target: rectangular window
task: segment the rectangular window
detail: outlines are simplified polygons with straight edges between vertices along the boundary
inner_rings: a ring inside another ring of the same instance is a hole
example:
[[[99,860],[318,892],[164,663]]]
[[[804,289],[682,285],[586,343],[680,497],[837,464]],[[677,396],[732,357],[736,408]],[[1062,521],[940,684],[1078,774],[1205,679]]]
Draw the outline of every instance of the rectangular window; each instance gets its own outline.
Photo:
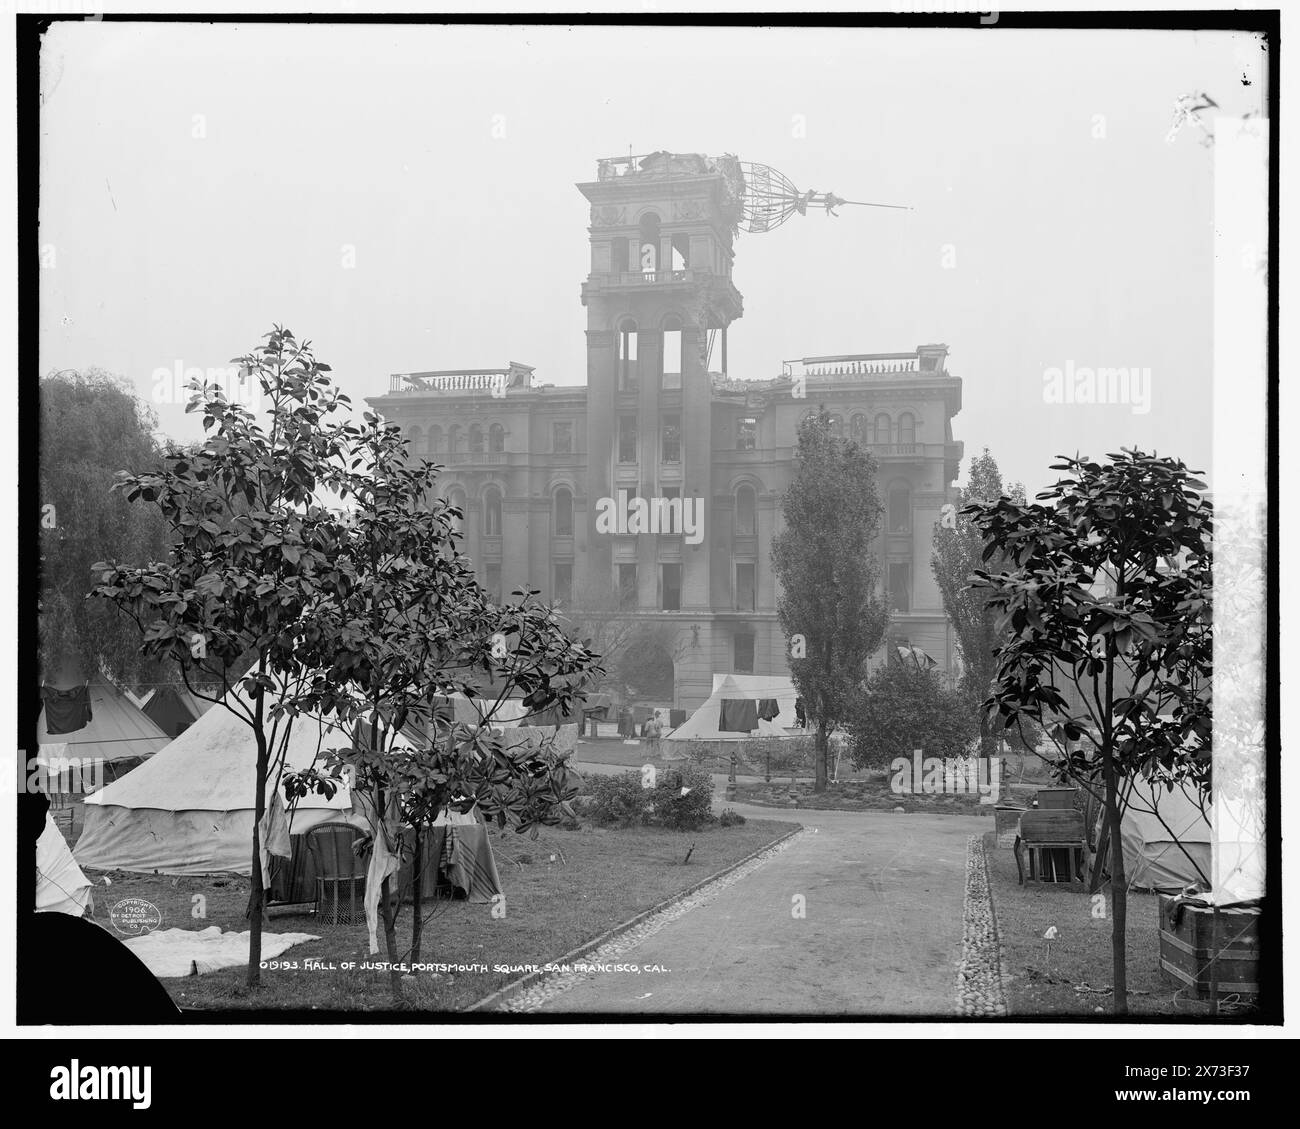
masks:
[[[740,611],[752,611],[756,609],[755,575],[756,566],[752,563],[736,564],[735,610]]]
[[[752,674],[754,669],[755,635],[747,633],[734,635],[734,672]]]
[[[616,343],[618,372],[618,386],[620,392],[636,392],[638,385],[637,379],[638,351],[636,330],[621,330],[618,334]]]
[[[663,415],[661,429],[661,457],[663,462],[667,464],[680,464],[680,414],[673,413]]]
[[[572,422],[553,422],[553,452],[557,454],[573,454],[573,427]]]
[[[491,600],[497,603],[501,603],[502,593],[502,585],[501,566],[497,564],[487,564],[485,567],[484,588]]]
[[[737,441],[736,446],[738,450],[755,450],[757,441],[757,417],[742,417],[737,420]]]
[[[911,565],[907,562],[890,562],[889,567],[888,578],[890,599],[896,611],[902,613],[910,613],[910,591]]]
[[[619,420],[618,443],[618,462],[622,464],[631,464],[637,462],[637,432],[635,415],[620,415]]]
[[[682,356],[682,332],[678,330],[667,330],[663,331],[663,371],[665,376],[677,376],[676,383],[664,382],[664,387],[680,387],[680,377],[683,369]]]
[[[572,571],[573,567],[571,563],[556,563],[554,567],[554,603],[565,608],[570,604],[572,595]]]
[[[890,532],[907,532],[910,528],[911,506],[910,491],[907,486],[898,486],[890,489],[888,493],[888,516]]]
[[[621,609],[636,608],[638,600],[637,565],[633,564],[619,564],[617,568],[619,605]]]
[[[661,569],[661,609],[667,611],[679,611],[681,604],[681,564],[662,564]]]

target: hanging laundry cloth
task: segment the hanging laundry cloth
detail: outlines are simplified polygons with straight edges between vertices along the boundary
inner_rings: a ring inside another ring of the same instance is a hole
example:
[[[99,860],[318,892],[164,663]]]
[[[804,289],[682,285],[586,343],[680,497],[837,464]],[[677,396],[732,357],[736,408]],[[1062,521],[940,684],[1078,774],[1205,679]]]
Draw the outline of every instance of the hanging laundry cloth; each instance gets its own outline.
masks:
[[[771,698],[766,698],[758,700],[757,710],[757,714],[760,719],[767,721],[772,721],[779,715],[780,711],[778,701]]]
[[[42,685],[41,691],[46,717],[46,730],[48,734],[55,735],[74,732],[87,726],[93,719],[88,685],[84,685],[65,690],[56,689],[48,685]]]
[[[758,715],[757,702],[752,699],[724,699],[721,703],[719,726],[719,732],[738,732],[749,733],[757,728]]]

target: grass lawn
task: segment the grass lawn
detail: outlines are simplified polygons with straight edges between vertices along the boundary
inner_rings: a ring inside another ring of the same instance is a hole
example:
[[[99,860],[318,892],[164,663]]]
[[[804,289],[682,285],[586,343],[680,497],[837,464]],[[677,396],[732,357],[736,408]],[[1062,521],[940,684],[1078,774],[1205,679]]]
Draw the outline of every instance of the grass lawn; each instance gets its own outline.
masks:
[[[1010,1016],[1093,1016],[1112,1012],[1111,920],[1093,917],[1093,900],[1081,883],[1017,883],[1017,868],[1011,848],[996,848],[992,832],[985,839],[990,869],[990,883],[1003,960],[1004,983]],[[1155,894],[1132,891],[1127,900],[1127,968],[1130,1015],[1164,1015],[1196,1020],[1210,1015],[1210,1003],[1189,999],[1183,986],[1166,982],[1159,971],[1158,900]],[[1049,948],[1043,934],[1054,925],[1058,933]],[[1083,987],[1106,990],[1104,994],[1076,989]],[[1105,910],[1110,913],[1109,895],[1105,896]],[[1224,1006],[1220,1014],[1231,1014]]]
[[[494,965],[545,964],[786,834],[796,825],[764,820],[733,827],[682,833],[657,829],[566,831],[546,828],[536,840],[493,829],[490,833],[505,896],[505,916],[492,917],[492,905],[442,900],[426,905],[421,963],[487,964],[487,973],[413,972],[404,982],[407,1007],[427,1013],[461,1010],[518,977],[519,972],[495,971]],[[299,968],[262,970],[263,987],[250,993],[243,968],[163,981],[177,1004],[184,1009],[222,1009],[355,1011],[393,1008],[387,972],[302,967],[307,959],[332,963],[387,960],[381,932],[379,955],[369,956],[365,926],[318,926],[307,907],[271,910],[265,931],[320,934],[321,940],[295,946],[278,958]],[[97,884],[95,917],[106,926],[111,905],[128,896],[152,901],[162,912],[162,927],[244,929],[249,880],[236,877],[187,878],[113,873],[110,888]],[[411,907],[407,905],[397,925],[401,948],[410,945]],[[192,918],[195,894],[206,898],[206,918]]]

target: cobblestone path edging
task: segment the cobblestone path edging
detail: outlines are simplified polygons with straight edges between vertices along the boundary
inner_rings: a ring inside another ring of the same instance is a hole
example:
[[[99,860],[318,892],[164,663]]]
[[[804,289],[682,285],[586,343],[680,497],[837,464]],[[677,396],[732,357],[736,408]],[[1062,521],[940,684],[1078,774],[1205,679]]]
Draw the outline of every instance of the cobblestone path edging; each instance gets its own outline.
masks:
[[[956,995],[956,1012],[963,1017],[992,1018],[1006,1016],[1007,1010],[1002,978],[1001,958],[990,888],[986,851],[982,834],[968,837],[965,892],[963,910],[963,953],[957,976]]]

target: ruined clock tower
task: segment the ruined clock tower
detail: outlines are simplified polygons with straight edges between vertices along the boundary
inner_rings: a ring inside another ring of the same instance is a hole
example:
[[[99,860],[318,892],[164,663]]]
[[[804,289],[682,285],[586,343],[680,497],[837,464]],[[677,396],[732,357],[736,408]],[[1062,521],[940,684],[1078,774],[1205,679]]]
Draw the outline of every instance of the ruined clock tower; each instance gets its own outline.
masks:
[[[596,181],[577,185],[590,204],[590,272],[580,294],[587,311],[587,582],[601,588],[608,582],[628,609],[705,613],[710,608],[711,429],[712,373],[726,374],[726,327],[742,314],[742,297],[732,282],[734,243],[741,210],[739,165],[732,159],[662,151],[648,155],[600,160]],[[703,539],[693,545],[674,535],[613,535],[597,532],[596,507],[602,498],[616,498],[622,489],[632,498],[697,500],[702,507]]]

